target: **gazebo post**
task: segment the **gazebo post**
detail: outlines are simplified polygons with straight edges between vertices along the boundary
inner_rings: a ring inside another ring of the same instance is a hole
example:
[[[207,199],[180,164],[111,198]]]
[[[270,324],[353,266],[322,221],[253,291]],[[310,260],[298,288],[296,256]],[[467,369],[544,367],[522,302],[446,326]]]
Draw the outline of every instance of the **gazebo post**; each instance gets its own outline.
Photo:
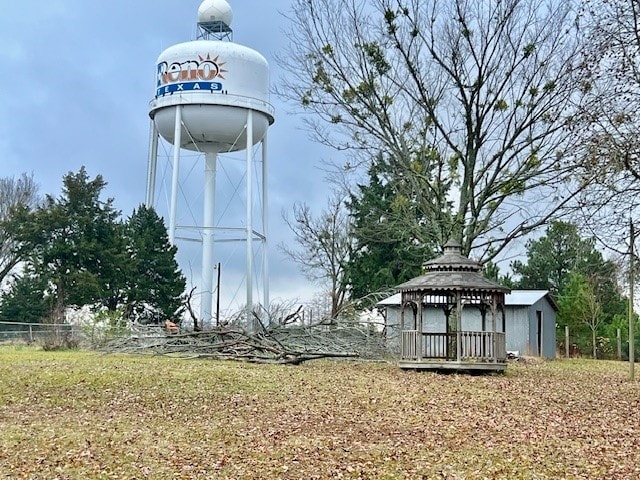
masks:
[[[423,305],[423,298],[422,294],[420,294],[418,302],[417,322],[419,322],[417,326],[416,345],[416,352],[418,361],[421,361],[423,357],[423,314],[424,310]]]
[[[445,316],[445,339],[444,343],[445,351],[445,355],[446,359],[449,359],[451,354],[450,349],[449,332],[450,334],[450,318],[452,310],[452,306],[448,303],[443,305],[443,309]]]
[[[401,359],[404,359],[406,355],[405,342],[405,333],[404,335],[405,327],[405,315],[406,305],[403,298],[401,303],[400,318],[399,340],[400,356]]]
[[[456,351],[456,358],[457,362],[461,362],[462,344],[461,332],[462,330],[462,293],[457,291],[456,296]]]
[[[497,330],[497,321],[496,317],[497,309],[497,300],[495,294],[492,299],[492,327],[493,331],[492,336],[492,358],[493,362],[497,362],[497,334],[496,336]]]
[[[487,342],[486,333],[487,331],[486,326],[487,304],[487,300],[485,296],[481,296],[479,307],[481,318],[482,339],[481,344],[481,354],[483,358],[487,357],[486,349],[487,351]]]

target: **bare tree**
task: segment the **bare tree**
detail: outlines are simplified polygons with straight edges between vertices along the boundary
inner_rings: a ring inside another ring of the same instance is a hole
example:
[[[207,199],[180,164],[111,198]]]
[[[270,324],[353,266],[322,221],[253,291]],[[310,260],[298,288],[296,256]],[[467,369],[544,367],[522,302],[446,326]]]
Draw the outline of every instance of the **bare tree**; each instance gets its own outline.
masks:
[[[590,277],[579,273],[575,273],[570,275],[567,285],[559,299],[560,315],[564,317],[567,322],[575,327],[581,324],[585,326],[589,329],[591,339],[592,357],[597,359],[597,330],[603,323],[605,319],[603,312],[602,305],[599,300],[596,291],[596,287],[598,280],[596,277]]]
[[[350,246],[349,221],[342,199],[335,195],[329,199],[326,209],[318,217],[314,217],[307,204],[295,204],[293,210],[293,218],[283,215],[285,221],[295,236],[296,247],[281,244],[280,249],[296,263],[310,280],[318,281],[327,287],[331,301],[330,317],[334,320],[343,308],[348,296],[347,280],[345,276],[345,267],[349,256]]]
[[[278,61],[287,72],[277,93],[303,108],[314,139],[337,148],[353,150],[356,158],[348,170],[380,152],[394,160],[396,173],[417,200],[416,192],[423,192],[421,206],[430,218],[449,220],[440,213],[452,201],[454,222],[440,229],[461,240],[466,254],[473,248],[486,259],[493,258],[513,240],[527,234],[567,208],[584,185],[571,180],[572,168],[568,128],[579,91],[574,87],[580,41],[571,2],[544,2],[519,0],[295,0],[291,10],[290,47]]]
[[[579,316],[579,320],[587,326],[591,332],[592,350],[592,357],[597,359],[597,347],[596,334],[597,330],[604,320],[602,312],[602,308],[596,297],[593,287],[590,282],[587,282],[587,286],[583,294],[584,298],[583,299],[584,303],[581,308],[577,313]]]
[[[23,174],[18,178],[10,177],[4,178],[0,178],[0,284],[21,260],[21,256],[19,252],[15,241],[11,233],[10,223],[16,210],[20,208],[30,209],[36,206],[39,200],[38,191],[38,187],[34,180],[33,175]]]
[[[592,232],[601,238],[602,243],[621,252],[625,251],[622,238],[626,236],[626,230],[630,214],[633,218],[640,196],[640,101],[640,5],[637,0],[585,0],[581,19],[588,41],[583,53],[579,74],[579,83],[588,101],[583,103],[578,115],[574,137],[581,148],[579,157],[582,170],[587,177],[595,177],[597,181],[583,194],[582,203],[586,219],[585,224],[591,227]]]

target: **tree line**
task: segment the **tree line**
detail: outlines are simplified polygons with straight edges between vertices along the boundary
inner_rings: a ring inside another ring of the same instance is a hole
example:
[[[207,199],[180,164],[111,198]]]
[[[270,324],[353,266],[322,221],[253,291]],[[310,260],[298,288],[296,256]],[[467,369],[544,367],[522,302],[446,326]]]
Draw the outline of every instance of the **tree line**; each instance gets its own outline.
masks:
[[[620,286],[620,267],[613,260],[605,259],[598,249],[594,238],[582,238],[575,224],[556,221],[549,226],[543,236],[526,243],[526,261],[513,261],[510,268],[518,278],[501,277],[502,282],[514,288],[535,289],[547,289],[556,300],[559,310],[557,315],[558,341],[563,344],[565,327],[569,327],[572,345],[581,353],[596,358],[614,358],[616,354],[617,331],[620,330],[622,338],[628,339],[628,299],[622,294]],[[560,350],[565,351],[561,343]],[[636,317],[636,325],[640,325]],[[636,346],[640,343],[636,338]]]
[[[175,259],[177,249],[169,243],[164,222],[152,208],[141,205],[126,219],[122,219],[111,198],[101,198],[106,184],[101,175],[91,179],[83,166],[78,172],[70,172],[63,177],[62,195],[40,197],[33,176],[24,174],[19,178],[5,178],[0,181],[0,280],[5,286],[0,297],[0,321],[31,323],[64,323],[67,308],[89,306],[95,310],[117,312],[118,316],[144,323],[159,322],[167,319],[178,322],[184,309],[186,279],[182,274]]]

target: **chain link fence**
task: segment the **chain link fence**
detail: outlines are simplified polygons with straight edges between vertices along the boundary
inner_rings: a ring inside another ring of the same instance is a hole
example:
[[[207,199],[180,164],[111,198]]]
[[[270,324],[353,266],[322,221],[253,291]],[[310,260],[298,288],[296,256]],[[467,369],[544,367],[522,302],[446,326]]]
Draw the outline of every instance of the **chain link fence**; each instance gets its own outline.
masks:
[[[85,337],[82,328],[76,325],[66,324],[30,323],[8,322],[0,322],[0,344],[5,343],[36,343],[44,346],[53,348],[57,346],[60,347],[70,348],[79,346]]]

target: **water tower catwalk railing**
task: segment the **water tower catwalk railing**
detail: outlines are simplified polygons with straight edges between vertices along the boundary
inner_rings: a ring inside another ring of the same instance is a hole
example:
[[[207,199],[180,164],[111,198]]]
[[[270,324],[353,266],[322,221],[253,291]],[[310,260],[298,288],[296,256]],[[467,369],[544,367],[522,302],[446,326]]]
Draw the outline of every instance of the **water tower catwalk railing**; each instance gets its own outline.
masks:
[[[198,30],[199,30],[197,38],[200,39],[212,39],[223,40],[227,39],[232,41],[232,35],[233,31],[225,22],[221,21],[211,21],[207,22],[198,22]]]

